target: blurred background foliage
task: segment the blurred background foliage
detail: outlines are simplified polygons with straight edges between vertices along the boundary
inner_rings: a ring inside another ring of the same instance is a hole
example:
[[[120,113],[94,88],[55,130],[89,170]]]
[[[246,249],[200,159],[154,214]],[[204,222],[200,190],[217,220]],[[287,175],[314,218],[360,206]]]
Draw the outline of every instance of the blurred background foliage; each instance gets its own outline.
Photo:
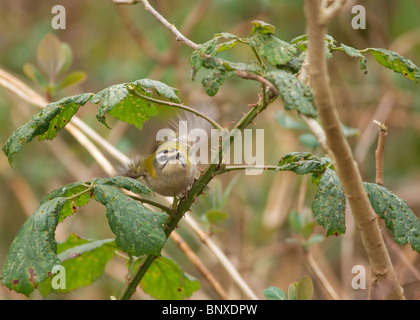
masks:
[[[54,100],[77,93],[98,91],[113,84],[144,78],[159,80],[180,90],[180,98],[187,105],[204,110],[224,125],[241,117],[257,99],[259,87],[256,83],[233,78],[228,80],[214,98],[206,96],[200,82],[206,71],[200,71],[193,83],[190,78],[189,56],[191,49],[178,43],[141,5],[117,6],[110,1],[39,1],[15,0],[0,2],[0,67],[16,76],[43,95],[42,89],[24,75],[22,68],[25,63],[36,64],[37,46],[49,31],[72,48],[73,60],[70,71],[83,70],[87,75],[85,81],[55,93]],[[210,228],[216,241],[260,298],[264,289],[273,285],[286,290],[289,284],[307,274],[314,280],[314,299],[330,298],[315,276],[301,245],[286,239],[298,237],[289,214],[296,211],[306,221],[312,221],[311,205],[316,189],[307,178],[288,173],[265,172],[257,177],[234,172],[219,177],[211,184],[206,196],[200,198],[192,209],[194,216],[208,226],[209,220],[205,213],[215,203],[220,204],[221,198],[232,179],[236,178],[227,200],[217,209],[228,215]],[[375,173],[374,153],[377,139],[377,127],[372,123],[373,119],[385,122],[389,128],[385,153],[384,176],[385,186],[405,200],[418,216],[420,209],[420,99],[419,86],[401,76],[379,66],[369,57],[367,75],[360,70],[358,60],[336,52],[330,62],[331,81],[342,122],[360,133],[349,138],[365,181],[373,182]],[[0,156],[0,265],[2,265],[11,242],[26,219],[33,212],[44,195],[56,188],[77,180],[87,180],[104,174],[83,147],[62,129],[54,141],[27,143],[10,168],[5,156]],[[252,20],[263,20],[276,26],[276,36],[286,41],[305,33],[305,23],[301,0],[171,0],[154,0],[152,5],[189,38],[198,44],[209,40],[215,32],[228,32],[245,37],[250,33]],[[330,24],[328,33],[338,41],[356,48],[380,47],[396,51],[420,66],[420,2],[416,0],[384,0],[354,1],[350,0],[338,18]],[[351,287],[351,268],[357,264],[369,266],[351,215],[347,214],[347,231],[344,236],[328,238],[309,247],[309,251],[341,298],[366,298],[367,290],[354,291]],[[149,152],[156,132],[177,116],[173,109],[163,107],[158,115],[146,123],[142,131],[109,118],[110,130],[96,121],[96,107],[89,103],[77,113],[81,118],[120,150],[131,157]],[[288,151],[309,151],[322,155],[322,151],[301,143],[303,131],[287,129],[276,121],[282,106],[279,99],[258,117],[254,127],[265,129],[265,163],[272,166]],[[92,203],[82,208],[60,225],[56,234],[57,240],[64,240],[71,231],[86,238],[101,239],[113,236],[107,224],[102,207]],[[93,285],[67,294],[47,296],[56,299],[106,299],[117,293],[126,271],[124,260],[116,258],[108,264],[105,275]],[[9,135],[39,110],[2,88],[0,92],[0,140],[3,144]],[[419,268],[420,258],[408,247],[397,247],[385,233],[391,256],[409,300],[418,295],[420,286]],[[241,292],[211,254],[181,222],[179,232],[218,278],[232,298],[243,298]],[[188,273],[200,279],[202,287],[192,298],[215,299],[216,295],[173,242],[169,240],[164,253],[175,260]],[[367,13],[367,29],[354,31],[351,26],[351,7],[357,4],[365,5]],[[66,7],[66,30],[53,30],[51,9],[56,3]],[[248,48],[237,46],[225,54],[229,60],[246,62],[253,57]],[[26,298],[0,286],[0,299],[21,299]],[[136,298],[151,298],[138,290]],[[314,234],[325,234],[321,228],[315,227]],[[36,293],[29,298],[40,299],[40,295]]]

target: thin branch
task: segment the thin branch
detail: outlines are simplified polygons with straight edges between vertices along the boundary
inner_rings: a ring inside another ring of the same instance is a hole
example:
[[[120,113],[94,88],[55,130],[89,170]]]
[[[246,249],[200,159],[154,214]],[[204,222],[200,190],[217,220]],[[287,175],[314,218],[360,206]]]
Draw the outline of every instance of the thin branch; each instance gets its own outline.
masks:
[[[276,170],[280,167],[276,166],[272,166],[256,165],[239,165],[237,166],[227,166],[223,167],[215,172],[214,174],[217,175],[232,171],[245,170]]]
[[[385,295],[387,299],[405,299],[402,288],[398,280],[383,239],[377,220],[377,215],[373,210],[362,183],[362,179],[349,145],[342,132],[339,117],[329,82],[329,78],[324,47],[324,39],[326,31],[326,23],[321,21],[321,2],[317,0],[305,0],[305,14],[308,26],[309,41],[307,54],[309,58],[309,74],[315,102],[327,139],[327,143],[330,148],[335,167],[350,205],[352,213],[359,228],[363,244],[369,259],[374,276],[386,289]]]
[[[175,231],[170,234],[171,238],[179,248],[187,257],[189,260],[197,269],[204,277],[219,296],[222,300],[229,300],[229,297],[227,293],[223,288],[221,284],[217,280],[214,276],[201,260],[195,253],[181,237]]]
[[[224,128],[214,120],[204,114],[193,108],[187,106],[183,104],[180,104],[172,102],[155,99],[141,94],[135,90],[131,90],[132,93],[136,96],[142,99],[162,105],[173,107],[187,111],[192,113],[202,118],[208,122],[215,128],[221,130]]]
[[[175,35],[177,41],[183,42],[185,44],[195,50],[199,48],[199,45],[187,38],[172,24],[167,21],[162,15],[151,6],[147,0],[140,0],[146,10],[150,12],[153,16],[169,30]]]
[[[322,24],[326,24],[336,16],[348,0],[335,0],[327,1],[323,0],[322,3],[320,15],[320,21]]]
[[[384,185],[383,176],[383,166],[384,154],[386,139],[387,133],[387,129],[388,129],[386,125],[379,122],[380,121],[373,120],[374,123],[379,126],[379,132],[377,148],[375,152],[376,166],[376,177],[375,181],[377,185],[378,184],[382,186]]]
[[[279,93],[278,89],[269,81],[265,78],[261,76],[252,74],[248,72],[244,71],[237,70],[234,72],[236,76],[237,76],[244,79],[248,79],[260,82],[270,88],[274,95],[278,95]]]

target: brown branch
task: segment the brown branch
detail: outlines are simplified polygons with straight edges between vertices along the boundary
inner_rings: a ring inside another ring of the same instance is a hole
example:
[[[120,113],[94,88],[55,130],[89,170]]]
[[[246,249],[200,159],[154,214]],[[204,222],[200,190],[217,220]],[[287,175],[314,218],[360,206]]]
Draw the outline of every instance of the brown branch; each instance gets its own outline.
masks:
[[[383,166],[384,152],[386,140],[387,132],[387,126],[375,120],[372,121],[379,126],[379,132],[377,148],[375,152],[376,166],[376,176],[375,183],[381,185],[382,187],[384,183],[383,180]]]
[[[153,16],[169,30],[175,35],[177,41],[179,41],[185,44],[195,50],[198,49],[199,45],[187,38],[172,24],[167,21],[162,15],[151,6],[147,0],[140,0],[146,10],[150,12]]]
[[[363,244],[370,262],[372,271],[382,290],[383,296],[387,299],[405,299],[402,288],[399,282],[392,264],[379,227],[376,214],[373,210],[363,186],[361,176],[349,145],[342,132],[339,117],[331,90],[324,48],[324,39],[326,31],[326,22],[321,19],[321,0],[305,0],[305,13],[309,38],[308,51],[309,73],[314,100],[326,135],[327,141],[335,167],[350,205],[352,213],[359,228]]]
[[[323,0],[322,3],[320,15],[320,22],[324,24],[328,23],[329,21],[335,17],[342,8],[346,2],[348,0]]]
[[[182,238],[174,230],[170,236],[171,238],[180,249],[187,257],[189,260],[205,278],[213,288],[220,298],[224,300],[229,300],[228,295],[221,285],[214,276],[208,269],[201,260]]]

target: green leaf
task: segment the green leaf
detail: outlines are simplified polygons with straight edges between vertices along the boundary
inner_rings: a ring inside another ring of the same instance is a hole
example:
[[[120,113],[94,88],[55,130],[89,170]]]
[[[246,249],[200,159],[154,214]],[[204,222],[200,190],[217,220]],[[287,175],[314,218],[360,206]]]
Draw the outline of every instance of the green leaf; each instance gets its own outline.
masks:
[[[64,186],[57,189],[51,192],[46,196],[44,198],[41,203],[45,203],[59,197],[65,198],[69,198],[64,205],[61,211],[60,210],[59,222],[62,222],[65,218],[70,216],[76,211],[76,207],[80,207],[87,204],[91,197],[91,193],[86,190],[91,189],[90,182],[76,182]]]
[[[64,57],[63,65],[62,66],[58,73],[61,74],[65,72],[70,66],[72,62],[72,58],[73,59],[71,47],[66,43],[61,43],[61,50],[62,54]]]
[[[37,51],[37,57],[38,63],[42,70],[47,74],[49,79],[54,79],[66,63],[67,58],[66,53],[62,48],[62,44],[58,38],[58,37],[51,33],[48,33],[41,41],[38,46]]]
[[[378,63],[387,68],[394,70],[394,72],[403,74],[407,78],[411,80],[415,80],[417,82],[420,78],[420,68],[417,66],[410,60],[402,56],[395,52],[380,48],[370,48],[366,49],[371,53]]]
[[[271,287],[264,289],[263,293],[266,299],[269,300],[287,300],[287,296],[285,292],[282,290],[276,287]]]
[[[45,281],[51,274],[52,268],[56,265],[60,265],[61,263],[57,255],[57,245],[55,241],[55,230],[58,223],[59,214],[67,200],[63,198],[56,198],[41,204],[34,213],[25,223],[21,228],[18,234],[11,245],[2,270],[2,284],[10,289],[28,296],[36,288],[38,283]]]
[[[223,85],[224,81],[230,77],[234,74],[233,72],[219,71],[214,71],[202,79],[202,85],[203,85],[206,92],[209,96],[213,96],[218,93],[219,88]]]
[[[293,282],[295,283],[290,284],[288,288],[288,299],[291,300],[297,300],[297,287],[298,283],[297,282]]]
[[[148,194],[153,190],[148,186],[134,179],[128,177],[122,176],[114,176],[116,177],[111,177],[99,179],[94,179],[94,183],[98,185],[109,185],[114,186],[118,188],[123,188],[127,190],[131,191],[139,195]]]
[[[144,254],[160,255],[162,249],[166,239],[163,226],[167,220],[166,214],[159,212],[152,211],[123,193],[118,189],[113,186],[107,185],[97,185],[94,189],[96,200],[106,206],[106,214],[111,230],[116,236],[116,244],[124,251],[132,255],[137,256]]]
[[[269,33],[261,33],[259,32],[252,35],[249,41],[250,46],[255,49],[259,56],[264,57],[271,64],[275,66],[278,65],[284,65],[292,59],[295,55],[297,51],[295,47],[286,42],[279,39]]]
[[[85,72],[80,71],[76,71],[69,74],[57,85],[56,89],[59,90],[64,88],[69,87],[78,83],[82,82],[86,77],[87,76]]]
[[[296,289],[296,300],[311,300],[313,295],[313,284],[311,278],[308,276],[304,276],[298,283]]]
[[[290,116],[285,112],[281,111],[275,111],[274,116],[275,120],[283,127],[288,129],[297,130],[307,130],[307,128],[304,124],[304,123],[295,119]]]
[[[301,218],[299,214],[296,210],[293,210],[289,215],[289,223],[293,231],[297,233],[298,234],[300,234],[302,229],[302,223]]]
[[[22,147],[22,142],[26,142],[29,143],[34,137],[39,136],[39,140],[52,139],[57,135],[57,131],[63,128],[70,120],[74,114],[78,111],[79,107],[84,105],[91,97],[91,93],[86,93],[64,98],[56,102],[51,103],[26,123],[14,131],[3,147],[4,152],[8,158],[10,164],[12,161],[13,155],[19,152]]]
[[[145,274],[140,284],[143,290],[148,294],[157,299],[164,300],[181,300],[189,297],[200,288],[200,283],[192,277],[184,273],[176,263],[170,259],[163,257],[158,257],[152,264]]]
[[[202,67],[209,56],[214,56],[216,55],[218,51],[216,47],[217,42],[219,38],[214,38],[204,43],[199,45],[198,49],[194,50],[191,55],[190,58],[190,63],[192,67],[191,77],[193,81],[194,79],[196,74],[201,67]]]
[[[342,131],[345,137],[359,136],[360,132],[358,128],[352,128],[343,124],[341,124]]]
[[[341,44],[341,46],[344,52],[351,57],[355,58],[359,58],[360,62],[360,69],[365,71],[366,74],[367,66],[367,60],[365,56],[358,50],[352,47],[348,46],[344,44]]]
[[[336,48],[336,40],[331,36],[326,34],[325,36],[324,43],[324,53],[327,59],[328,59],[332,57],[332,49]],[[292,39],[290,43],[299,50],[303,52],[306,51],[308,43],[308,36],[306,35],[302,35]]]
[[[278,89],[281,96],[284,102],[284,108],[287,110],[291,110],[293,109],[309,117],[315,118],[317,117],[317,113],[314,106],[312,94],[309,87],[304,84],[299,80],[294,75],[284,71],[280,70],[275,70],[267,73],[266,78]]]
[[[92,102],[100,106],[96,116],[100,122],[107,126],[104,116],[108,113],[120,120],[136,126],[141,129],[144,123],[151,116],[157,115],[159,104],[145,100],[133,94],[133,91],[136,91],[142,95],[148,97],[152,96],[152,91],[148,89],[154,89],[159,96],[163,96],[174,102],[179,103],[180,101],[177,95],[178,90],[158,81],[147,79],[141,79],[133,82],[114,85],[107,88],[99,92],[92,97]]]
[[[251,22],[254,26],[251,31],[251,35],[258,31],[259,33],[266,34],[274,34],[275,32],[275,27],[272,25],[263,21],[257,20],[255,20]]]
[[[227,41],[220,44],[216,45],[216,48],[217,52],[221,52],[229,50],[234,47],[237,43],[239,41],[236,39],[232,39],[234,40]]]
[[[345,223],[345,216],[346,198],[338,177],[334,171],[328,168],[321,177],[319,185],[320,190],[316,195],[312,207],[315,217],[317,223],[326,229],[326,237],[333,234],[337,235],[345,232],[346,228]]]
[[[115,254],[116,246],[113,239],[95,240],[97,241],[82,239],[74,234],[71,234],[65,242],[58,244],[57,250],[59,259],[60,259],[64,268],[65,276],[65,288],[53,289],[52,284],[52,280],[55,276],[49,278],[37,287],[44,296],[52,291],[57,292],[68,292],[75,289],[92,284],[95,281],[103,274],[106,264]]]
[[[311,133],[304,133],[300,135],[299,136],[299,142],[303,145],[313,149],[317,148],[319,145],[319,143],[316,137]]]
[[[323,157],[319,158],[316,156],[308,152],[292,152],[284,155],[280,160],[278,164],[276,171],[291,171],[297,174],[303,175],[310,173],[323,173],[331,165],[331,161],[329,157]]]
[[[321,235],[319,234],[315,234],[309,238],[305,243],[307,248],[309,248],[311,245],[322,242],[324,239],[325,238]]]
[[[385,222],[386,227],[391,231],[395,242],[399,244],[405,244],[410,243],[413,250],[420,252],[420,221],[408,206],[406,202],[386,188],[376,184],[370,183],[364,183],[365,190],[366,190],[373,209]]]
[[[208,222],[211,224],[216,224],[221,222],[225,220],[229,217],[229,214],[225,212],[218,210],[207,210],[205,214]]]
[[[27,76],[32,80],[42,86],[47,86],[47,82],[46,81],[42,76],[38,69],[33,65],[29,63],[25,63],[23,66],[23,71],[25,74]]]

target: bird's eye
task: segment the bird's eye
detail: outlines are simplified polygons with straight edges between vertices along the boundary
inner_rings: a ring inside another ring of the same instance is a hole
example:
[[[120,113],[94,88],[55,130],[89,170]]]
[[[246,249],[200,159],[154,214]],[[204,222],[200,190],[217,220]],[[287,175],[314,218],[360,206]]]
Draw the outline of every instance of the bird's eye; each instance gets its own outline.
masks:
[[[168,154],[169,150],[168,152],[168,149],[165,149],[163,152],[165,155]]]

